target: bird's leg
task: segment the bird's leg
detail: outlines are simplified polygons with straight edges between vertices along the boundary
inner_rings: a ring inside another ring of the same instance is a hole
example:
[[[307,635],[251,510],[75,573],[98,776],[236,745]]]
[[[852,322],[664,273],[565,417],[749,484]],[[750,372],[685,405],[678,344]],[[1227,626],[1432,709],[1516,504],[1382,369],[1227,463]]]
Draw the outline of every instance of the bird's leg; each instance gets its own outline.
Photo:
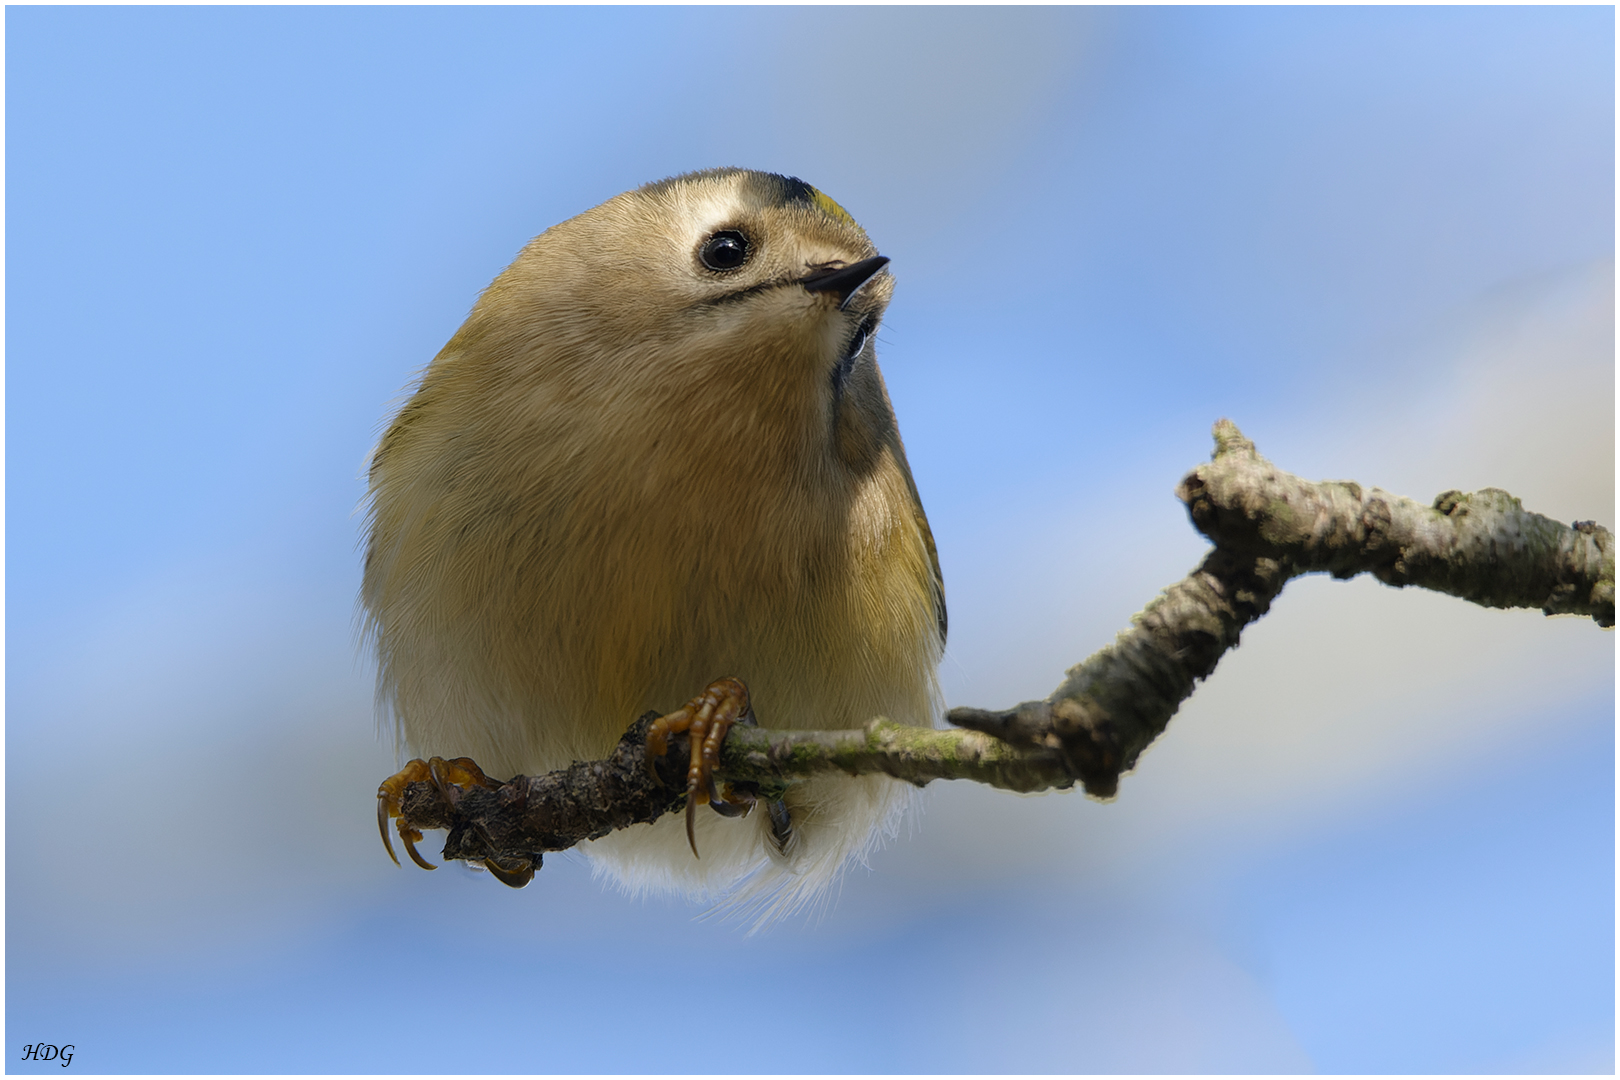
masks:
[[[669,735],[684,732],[689,734],[690,753],[687,780],[686,830],[694,855],[698,856],[694,828],[696,805],[707,803],[724,816],[732,817],[746,814],[755,801],[751,794],[735,790],[728,784],[724,795],[717,789],[714,773],[719,764],[720,748],[731,727],[736,723],[753,724],[753,718],[747,688],[741,680],[729,676],[712,682],[704,691],[681,708],[654,721],[645,736],[648,769],[653,772],[655,759],[667,753]]]
[[[387,851],[395,864],[399,864],[388,835],[387,823],[390,817],[401,817],[401,803],[406,786],[416,782],[430,782],[447,800],[454,801],[453,788],[475,786],[493,789],[501,787],[501,783],[490,778],[471,759],[463,757],[447,760],[433,756],[429,761],[414,758],[402,770],[383,782],[378,788],[378,826]],[[401,820],[397,827],[408,854],[417,865],[429,871],[437,868],[418,853],[414,844],[423,839],[422,833]],[[495,875],[510,886],[511,872],[503,869]],[[490,866],[492,873],[498,868]]]

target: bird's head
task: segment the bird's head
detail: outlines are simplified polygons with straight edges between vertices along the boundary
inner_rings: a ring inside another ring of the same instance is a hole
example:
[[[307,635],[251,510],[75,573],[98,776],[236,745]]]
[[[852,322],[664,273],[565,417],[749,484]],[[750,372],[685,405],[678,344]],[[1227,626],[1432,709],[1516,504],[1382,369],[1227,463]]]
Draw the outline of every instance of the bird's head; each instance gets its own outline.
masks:
[[[631,430],[658,415],[688,416],[714,434],[796,443],[812,455],[829,455],[859,472],[894,434],[893,416],[875,362],[872,338],[892,294],[893,280],[867,234],[837,202],[797,178],[722,168],[663,180],[623,194],[538,236],[486,292],[463,330],[445,351],[475,352],[498,362],[508,388],[529,384],[572,397],[590,409],[615,404],[608,414]]]

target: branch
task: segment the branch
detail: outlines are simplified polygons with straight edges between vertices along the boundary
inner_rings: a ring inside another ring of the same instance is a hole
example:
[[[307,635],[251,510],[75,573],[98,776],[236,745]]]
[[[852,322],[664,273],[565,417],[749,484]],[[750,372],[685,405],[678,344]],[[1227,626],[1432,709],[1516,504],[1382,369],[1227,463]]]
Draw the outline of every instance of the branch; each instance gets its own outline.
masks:
[[[1119,780],[1250,623],[1263,616],[1291,577],[1319,571],[1344,579],[1366,572],[1397,588],[1411,585],[1447,593],[1484,606],[1540,608],[1545,614],[1588,614],[1602,627],[1614,626],[1614,546],[1611,532],[1588,521],[1568,526],[1523,510],[1520,500],[1499,489],[1444,493],[1430,506],[1351,482],[1309,482],[1275,468],[1229,420],[1216,424],[1213,461],[1189,473],[1177,488],[1195,526],[1216,545],[1200,566],[1149,604],[1114,642],[1072,669],[1050,697],[1001,711],[955,708],[946,716],[959,730],[933,731],[875,719],[862,728],[836,731],[773,731],[734,727],[723,746],[719,775],[733,783],[772,791],[817,772],[881,773],[922,786],[936,779],[966,779],[1023,792],[1081,784],[1093,796],[1114,796]],[[650,773],[644,747],[650,713],[629,728],[610,758],[539,776],[516,778],[497,790],[410,785],[403,794],[401,823],[411,828],[449,828],[445,858],[494,859],[504,867],[538,866],[543,854],[684,808],[685,736],[677,737]]]
[[[442,855],[447,859],[494,860],[515,874],[540,867],[543,852],[564,850],[632,824],[645,823],[684,808],[688,741],[685,733],[671,737],[668,752],[648,769],[645,745],[647,729],[658,713],[647,713],[622,736],[611,757],[542,775],[516,778],[495,789],[410,783],[401,797],[401,823],[408,828],[450,830]],[[917,728],[878,718],[858,730],[771,732],[755,727],[734,727],[723,744],[720,774],[733,783],[768,791],[817,772],[839,770],[854,775],[879,772],[922,786],[935,779],[971,779],[1023,793],[1073,785],[1058,755],[1021,749],[982,733]]]
[[[1118,781],[1225,652],[1237,644],[1242,629],[1263,615],[1291,577],[1324,570],[1343,580],[1367,571],[1388,584],[1427,587],[1492,607],[1538,607],[1548,614],[1590,614],[1602,627],[1614,626],[1613,534],[1587,521],[1568,526],[1523,510],[1519,500],[1498,489],[1442,493],[1432,507],[1350,482],[1309,482],[1275,468],[1229,420],[1216,424],[1214,459],[1186,476],[1177,489],[1195,526],[1217,545],[1196,570],[1148,605],[1114,643],[1071,670],[1049,698],[999,712],[960,708],[946,714],[951,723],[996,735],[1019,746],[1057,750],[1092,795],[1113,796]]]

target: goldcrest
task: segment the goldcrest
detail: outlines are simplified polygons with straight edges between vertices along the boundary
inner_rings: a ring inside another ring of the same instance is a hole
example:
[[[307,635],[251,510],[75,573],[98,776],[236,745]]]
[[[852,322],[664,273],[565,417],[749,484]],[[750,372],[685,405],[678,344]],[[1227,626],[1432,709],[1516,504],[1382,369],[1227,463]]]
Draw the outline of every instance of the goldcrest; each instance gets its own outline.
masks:
[[[670,714],[722,676],[746,683],[759,724],[774,729],[856,728],[875,716],[929,726],[941,710],[937,676],[947,621],[938,559],[873,350],[894,281],[865,232],[834,200],[794,177],[720,168],[647,184],[544,231],[488,287],[388,427],[372,456],[362,602],[378,660],[378,699],[417,754],[469,757],[492,776],[540,773],[607,756],[628,725],[647,710]],[[698,810],[692,845],[676,815],[583,845],[592,861],[631,890],[675,890],[751,906],[762,919],[784,914],[814,897],[897,823],[912,789],[882,776],[824,776],[791,785],[779,804],[735,818]]]

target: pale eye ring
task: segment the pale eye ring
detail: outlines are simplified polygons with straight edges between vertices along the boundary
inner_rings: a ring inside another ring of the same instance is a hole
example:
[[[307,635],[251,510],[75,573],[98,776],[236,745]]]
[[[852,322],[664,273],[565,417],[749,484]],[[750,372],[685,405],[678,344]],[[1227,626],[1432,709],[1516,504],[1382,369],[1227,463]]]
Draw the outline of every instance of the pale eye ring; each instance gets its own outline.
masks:
[[[740,230],[720,230],[708,237],[699,248],[697,254],[701,263],[710,270],[718,272],[728,272],[738,269],[746,263],[751,254],[751,246],[746,236]]]

